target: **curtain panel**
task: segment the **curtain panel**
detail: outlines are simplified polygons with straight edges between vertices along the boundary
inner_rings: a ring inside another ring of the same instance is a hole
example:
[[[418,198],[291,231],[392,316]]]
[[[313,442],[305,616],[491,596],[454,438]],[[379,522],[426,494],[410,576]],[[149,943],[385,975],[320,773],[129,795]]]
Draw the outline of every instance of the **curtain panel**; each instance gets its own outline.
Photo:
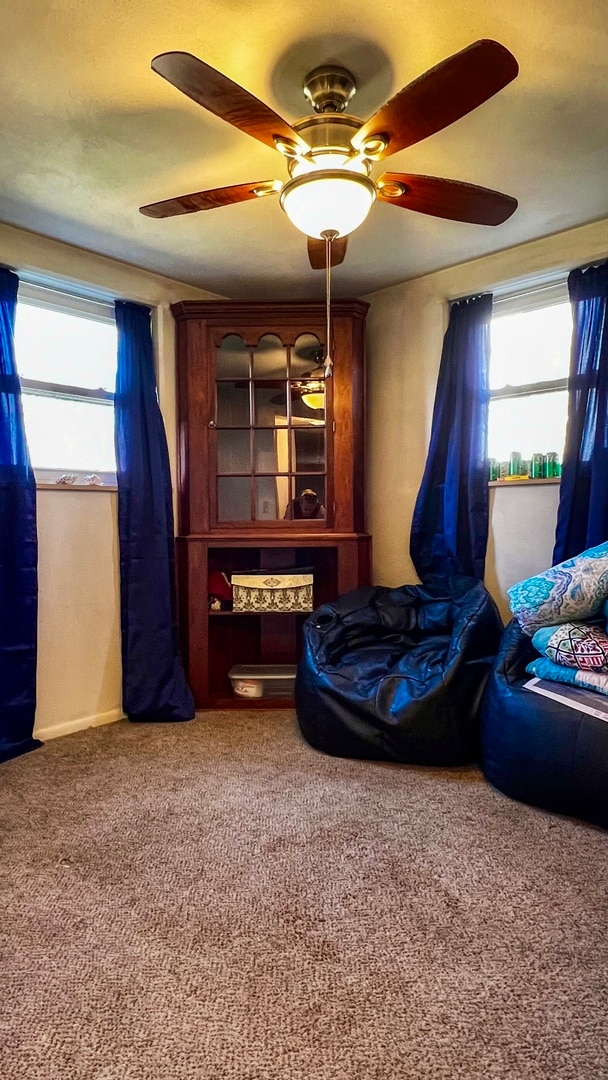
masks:
[[[608,539],[608,261],[600,265],[571,271],[568,284],[573,316],[573,331],[569,378],[568,417],[553,560],[556,564]]]
[[[14,355],[14,327],[19,279],[12,271],[0,267],[0,761],[9,759],[41,745],[33,736],[36,701],[37,622],[38,596],[37,555],[36,487],[30,462],[24,427],[20,384]]]
[[[168,451],[164,426],[157,398],[149,308],[134,303],[117,302],[115,306],[118,335],[118,358],[115,403],[115,438],[117,467],[123,681],[123,709],[131,721],[184,721],[194,718],[193,698],[186,681],[179,652],[177,630],[172,498]]]
[[[435,400],[428,457],[413,516],[410,545],[412,561],[422,581],[436,575],[466,574],[483,580],[488,536],[489,501],[488,486],[487,441],[489,386],[490,324],[492,311],[492,294],[484,294],[455,302],[451,305],[449,323],[444,339]]]

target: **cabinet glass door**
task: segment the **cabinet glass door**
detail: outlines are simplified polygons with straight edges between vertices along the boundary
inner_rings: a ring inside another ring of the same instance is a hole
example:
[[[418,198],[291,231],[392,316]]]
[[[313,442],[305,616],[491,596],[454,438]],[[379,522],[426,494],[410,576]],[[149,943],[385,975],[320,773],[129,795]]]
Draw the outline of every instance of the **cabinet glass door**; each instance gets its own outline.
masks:
[[[217,468],[217,523],[325,521],[327,490],[327,444],[326,409],[329,386],[323,376],[322,361],[324,350],[318,337],[311,333],[301,334],[293,345],[284,345],[276,334],[267,333],[260,337],[255,347],[248,346],[240,335],[231,334],[224,337],[216,350],[215,388],[216,398],[215,440]]]

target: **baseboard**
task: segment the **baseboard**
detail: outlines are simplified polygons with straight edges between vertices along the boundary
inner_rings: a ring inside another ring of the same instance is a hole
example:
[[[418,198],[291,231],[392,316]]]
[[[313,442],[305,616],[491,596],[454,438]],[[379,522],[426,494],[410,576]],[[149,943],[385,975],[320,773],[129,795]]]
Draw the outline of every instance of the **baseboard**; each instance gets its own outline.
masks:
[[[35,728],[34,737],[44,741],[89,728],[113,723],[124,718],[124,713],[119,709],[114,709],[109,711],[45,727]]]

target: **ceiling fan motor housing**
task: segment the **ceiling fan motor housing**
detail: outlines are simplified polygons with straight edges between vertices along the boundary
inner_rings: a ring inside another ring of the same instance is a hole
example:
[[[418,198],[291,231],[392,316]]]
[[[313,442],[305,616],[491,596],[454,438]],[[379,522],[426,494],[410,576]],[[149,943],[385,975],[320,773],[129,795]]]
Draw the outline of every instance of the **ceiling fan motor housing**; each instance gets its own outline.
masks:
[[[354,78],[348,70],[338,66],[326,64],[316,68],[306,77],[303,87],[304,96],[308,99],[316,113],[338,113],[343,112],[356,91],[356,83]]]

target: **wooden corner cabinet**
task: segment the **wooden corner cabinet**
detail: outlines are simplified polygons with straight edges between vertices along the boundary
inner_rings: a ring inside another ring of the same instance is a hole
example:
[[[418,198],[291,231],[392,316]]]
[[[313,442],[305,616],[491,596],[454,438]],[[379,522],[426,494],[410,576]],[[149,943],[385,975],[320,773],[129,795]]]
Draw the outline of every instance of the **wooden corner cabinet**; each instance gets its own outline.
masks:
[[[322,302],[186,301],[171,305],[177,326],[179,512],[177,546],[181,637],[189,680],[198,708],[286,706],[291,701],[266,698],[243,701],[233,696],[228,672],[236,664],[296,664],[307,613],[210,610],[210,582],[237,572],[312,569],[314,607],[369,581],[371,539],[364,526],[365,320],[368,304],[340,299],[332,303],[333,375],[324,378],[325,306]]]

